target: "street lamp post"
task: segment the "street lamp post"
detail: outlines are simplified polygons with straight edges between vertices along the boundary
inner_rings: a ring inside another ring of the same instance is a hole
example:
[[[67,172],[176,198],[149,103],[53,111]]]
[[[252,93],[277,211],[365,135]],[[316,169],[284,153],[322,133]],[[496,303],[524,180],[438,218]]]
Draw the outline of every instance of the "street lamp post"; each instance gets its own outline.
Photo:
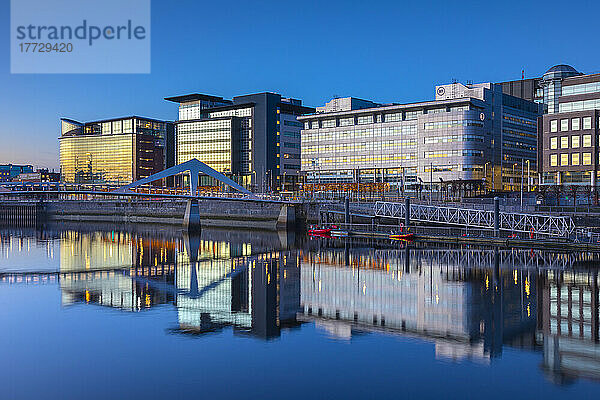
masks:
[[[531,183],[530,174],[530,159],[526,160],[527,166],[527,183],[528,183],[527,187],[527,191],[529,192],[531,191],[530,187]]]
[[[430,175],[429,196],[429,204],[431,204],[432,200],[432,188],[433,178],[432,174],[433,172],[432,163],[430,163]]]
[[[521,212],[523,208],[523,189],[524,167],[524,159],[522,159],[521,168],[522,166],[521,173],[520,194],[520,200]]]

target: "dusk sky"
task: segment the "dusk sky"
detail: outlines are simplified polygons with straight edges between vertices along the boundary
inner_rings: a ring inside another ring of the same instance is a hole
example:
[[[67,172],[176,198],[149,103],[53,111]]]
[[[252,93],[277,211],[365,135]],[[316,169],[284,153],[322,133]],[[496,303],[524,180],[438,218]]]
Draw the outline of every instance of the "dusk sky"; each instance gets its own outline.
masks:
[[[600,60],[596,46],[598,29],[588,16],[600,15],[600,1],[568,2],[568,9],[563,8],[564,2],[484,1],[465,2],[437,1],[408,3],[397,1],[266,1],[262,2],[152,1],[152,61],[150,74],[10,74],[9,43],[9,0],[1,0],[0,22],[4,28],[0,46],[3,55],[0,67],[0,163],[30,163],[40,167],[58,168],[59,117],[67,117],[82,121],[130,115],[138,115],[172,120],[177,118],[177,105],[164,101],[164,97],[195,92],[230,97],[255,92],[270,91],[301,99],[308,106],[320,106],[335,96],[353,96],[381,102],[408,102],[433,99],[435,85],[453,81],[495,82],[520,78],[524,68],[526,77],[538,77],[555,64],[566,63],[585,73],[600,71]]]

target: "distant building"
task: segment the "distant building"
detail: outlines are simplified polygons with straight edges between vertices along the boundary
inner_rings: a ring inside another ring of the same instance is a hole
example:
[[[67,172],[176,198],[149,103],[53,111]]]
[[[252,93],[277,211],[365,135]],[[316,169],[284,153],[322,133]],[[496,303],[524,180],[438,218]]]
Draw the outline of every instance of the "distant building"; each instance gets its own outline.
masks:
[[[107,184],[122,185],[144,178],[162,170],[174,161],[168,154],[175,151],[168,146],[173,143],[174,128],[170,122],[134,116],[88,122],[80,122],[65,118],[61,119],[60,156],[60,164],[62,179],[65,183],[90,184]]]
[[[32,165],[5,164],[0,165],[0,182],[5,182],[10,181],[14,178],[23,173],[31,173],[34,171]]]
[[[176,123],[176,164],[196,158],[248,188],[255,191],[290,190],[297,184],[300,168],[300,134],[301,126],[296,117],[315,110],[301,105],[301,100],[285,98],[275,93],[258,93],[234,97],[231,101],[220,97],[198,94],[193,94],[166,98],[166,100],[179,103],[179,119]],[[202,177],[201,183],[210,184],[208,177]]]
[[[55,182],[60,182],[60,173],[55,172],[51,172],[47,169],[39,169],[35,172],[28,172],[19,174],[17,177],[13,178],[12,182],[30,182],[34,183]]]
[[[530,177],[536,176],[537,117],[543,112],[539,104],[502,93],[502,86],[491,83],[468,85],[455,83],[436,87],[435,101],[384,105],[352,98],[336,99],[317,109],[317,113],[297,118],[304,124],[302,132],[302,171],[306,174],[308,184],[334,184],[380,182],[389,184],[393,190],[403,191],[414,185],[440,193],[450,182],[457,186],[469,183],[474,186],[484,184],[487,190],[520,190],[522,171],[524,186]]]

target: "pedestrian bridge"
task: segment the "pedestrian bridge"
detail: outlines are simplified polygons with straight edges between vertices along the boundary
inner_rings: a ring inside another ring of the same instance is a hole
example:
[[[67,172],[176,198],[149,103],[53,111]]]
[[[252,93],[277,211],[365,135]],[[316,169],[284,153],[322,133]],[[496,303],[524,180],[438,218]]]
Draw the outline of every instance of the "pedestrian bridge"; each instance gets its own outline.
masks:
[[[493,230],[495,226],[494,211],[487,210],[435,205],[409,204],[409,219],[413,221],[428,222],[442,224]],[[575,225],[571,217],[519,213],[499,212],[499,229],[505,231],[531,233],[560,237],[567,237],[575,231]],[[374,215],[378,217],[401,218],[406,218],[406,204],[390,202],[377,202],[374,207]]]

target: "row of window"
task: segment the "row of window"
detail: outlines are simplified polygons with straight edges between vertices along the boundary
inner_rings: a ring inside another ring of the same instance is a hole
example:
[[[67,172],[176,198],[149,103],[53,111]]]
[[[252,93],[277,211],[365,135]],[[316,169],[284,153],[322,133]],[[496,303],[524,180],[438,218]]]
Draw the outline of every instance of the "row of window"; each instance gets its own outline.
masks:
[[[600,92],[600,82],[591,82],[593,83],[580,84],[568,86],[562,86],[562,95],[564,96],[584,94],[591,93]]]
[[[440,158],[456,156],[464,156],[479,157],[483,157],[483,150],[464,149],[466,150],[453,150],[447,149],[449,150],[428,151],[424,152],[424,158]]]
[[[424,130],[429,130],[446,129],[467,126],[476,126],[483,127],[483,122],[478,120],[450,120],[446,121],[440,121],[430,122],[424,123]]]
[[[350,163],[354,164],[359,163],[388,162],[396,161],[413,160],[417,159],[417,153],[401,153],[403,154],[379,155],[372,156],[364,155],[344,156],[312,158],[306,158],[302,159],[303,169],[315,169],[328,164],[335,164],[346,165]]]
[[[579,136],[580,135],[566,136],[560,136],[560,148],[565,149],[569,148],[569,137],[571,144],[570,148],[579,148],[581,143],[580,138],[583,138],[582,147],[586,148],[588,147],[592,147],[592,135],[585,135]],[[550,137],[550,149],[555,150],[553,149],[558,149],[559,141],[559,137]]]
[[[592,165],[592,153],[588,152],[582,153],[573,153],[551,154],[550,157],[550,166],[554,167],[559,166],[559,158],[560,160],[560,166],[571,166],[588,165]]]
[[[509,114],[505,114],[504,116],[503,114],[503,119],[507,122],[509,122],[526,126],[535,127],[537,126],[537,122],[535,120],[531,120],[523,117],[511,115]]]
[[[302,136],[302,143],[321,142],[335,140],[347,140],[345,139],[357,140],[361,138],[377,139],[381,136],[415,135],[417,132],[417,125],[405,125],[401,126],[368,128],[356,128],[348,130],[339,131],[311,132],[304,132]]]
[[[560,131],[567,131],[571,130],[574,131],[582,129],[586,130],[587,129],[592,129],[592,123],[591,117],[585,117],[581,118],[577,117],[578,118],[571,118],[570,123],[571,121],[571,129],[569,129],[569,119],[560,119]],[[550,120],[550,132],[558,132],[559,120]],[[581,125],[581,120],[583,120],[583,125]]]
[[[361,142],[341,143],[337,143],[333,145],[323,145],[319,146],[313,145],[304,145],[302,150],[303,154],[316,153],[320,151],[324,152],[365,151],[378,151],[381,149],[394,149],[401,150],[407,147],[415,147],[417,144],[416,139],[403,139],[399,140],[392,140],[373,142]]]
[[[588,100],[569,102],[561,103],[559,105],[559,112],[583,111],[590,110],[600,109],[600,99],[594,99]]]
[[[328,119],[309,121],[304,122],[304,129],[308,129],[329,128],[339,126],[344,126],[368,124],[386,122],[394,122],[406,120],[413,120],[417,119],[419,115],[423,115],[425,114],[424,110],[418,110],[414,111],[410,111],[370,115],[364,115],[356,117],[356,121],[354,117],[339,118],[339,125],[337,119]],[[428,114],[432,114],[448,112],[467,111],[470,109],[468,105],[454,107],[430,109],[425,112]]]

